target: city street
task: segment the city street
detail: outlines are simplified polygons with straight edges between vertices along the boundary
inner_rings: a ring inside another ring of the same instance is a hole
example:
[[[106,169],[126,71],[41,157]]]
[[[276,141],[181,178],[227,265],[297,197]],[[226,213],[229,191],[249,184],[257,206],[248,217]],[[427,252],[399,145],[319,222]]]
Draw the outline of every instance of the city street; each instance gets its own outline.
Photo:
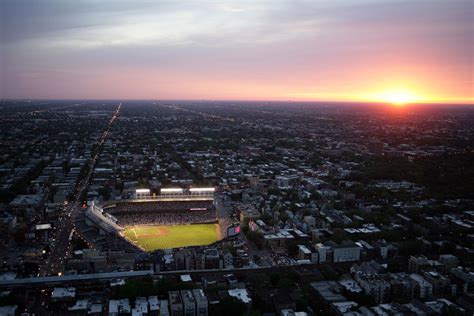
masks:
[[[65,215],[56,230],[55,237],[52,245],[50,254],[41,268],[40,273],[41,276],[54,275],[60,275],[64,273],[63,267],[65,260],[69,255],[71,251],[71,243],[68,241],[74,226],[73,224],[76,216],[82,209],[82,202],[80,198],[87,188],[90,179],[93,173],[96,162],[99,156],[104,143],[108,136],[110,128],[120,112],[122,103],[120,103],[113,114],[95,148],[95,150],[87,165],[89,170],[86,176],[81,180],[77,186],[74,200],[70,202],[68,206],[65,210]]]

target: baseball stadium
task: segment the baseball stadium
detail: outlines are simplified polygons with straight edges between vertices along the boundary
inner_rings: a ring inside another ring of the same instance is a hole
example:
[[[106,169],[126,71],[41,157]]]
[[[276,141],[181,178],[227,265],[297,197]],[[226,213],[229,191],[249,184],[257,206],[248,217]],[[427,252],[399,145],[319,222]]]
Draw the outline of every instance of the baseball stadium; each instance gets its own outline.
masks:
[[[149,189],[142,189],[136,190],[134,199],[107,202],[100,205],[90,205],[85,212],[85,221],[87,225],[99,228],[104,239],[110,239],[110,235],[120,239],[144,251],[148,252],[160,249],[168,249],[184,247],[209,245],[223,239],[214,203],[214,188],[192,188],[188,189],[176,188],[165,188],[156,196],[151,196]],[[96,237],[96,244],[101,239]]]

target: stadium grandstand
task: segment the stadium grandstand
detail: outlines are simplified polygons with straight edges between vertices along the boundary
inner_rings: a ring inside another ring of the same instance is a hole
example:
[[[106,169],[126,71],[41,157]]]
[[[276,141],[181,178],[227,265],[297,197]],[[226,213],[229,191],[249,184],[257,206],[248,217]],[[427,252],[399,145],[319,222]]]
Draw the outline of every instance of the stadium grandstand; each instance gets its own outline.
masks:
[[[112,216],[106,213],[103,213],[103,210],[98,207],[94,205],[87,208],[85,216],[86,218],[86,223],[90,225],[96,225],[98,228],[107,233],[114,233],[123,229],[117,225],[117,220]]]
[[[151,195],[148,189],[138,189],[134,199],[110,201],[97,205],[92,204],[85,210],[83,218],[79,218],[77,226],[83,229],[78,229],[92,245],[97,245],[97,239],[101,241],[113,239],[112,245],[123,244],[116,239],[126,239],[133,246],[137,246],[143,250],[146,250],[140,244],[140,238],[137,234],[142,226],[148,226],[145,237],[149,238],[153,237],[165,239],[162,236],[164,231],[175,231],[181,225],[201,224],[201,226],[208,224],[214,227],[219,227],[216,209],[214,205],[214,188],[194,188],[188,189],[174,188],[161,189],[160,195]],[[149,229],[160,229],[160,236]],[[129,239],[131,229],[135,240]],[[199,232],[193,239],[199,240]],[[99,238],[87,238],[95,234]],[[109,244],[105,243],[104,248],[109,248]],[[173,229],[163,229],[163,227],[173,227]]]

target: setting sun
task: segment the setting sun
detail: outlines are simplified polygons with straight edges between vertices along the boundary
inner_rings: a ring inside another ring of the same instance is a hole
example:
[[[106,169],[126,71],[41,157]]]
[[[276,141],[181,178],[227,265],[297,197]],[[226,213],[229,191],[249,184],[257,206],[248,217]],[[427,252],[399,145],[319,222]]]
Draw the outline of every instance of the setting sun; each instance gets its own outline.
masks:
[[[377,98],[380,101],[393,104],[394,105],[403,105],[416,102],[420,100],[419,96],[418,98],[414,93],[404,90],[393,90],[385,92],[384,92],[378,95]]]

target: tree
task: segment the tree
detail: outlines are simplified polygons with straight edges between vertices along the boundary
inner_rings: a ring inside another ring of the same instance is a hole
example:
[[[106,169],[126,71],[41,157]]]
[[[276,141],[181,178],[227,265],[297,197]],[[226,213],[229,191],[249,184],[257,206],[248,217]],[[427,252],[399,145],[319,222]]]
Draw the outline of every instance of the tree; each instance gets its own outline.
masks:
[[[13,198],[17,195],[12,191],[7,189],[4,189],[0,190],[0,203],[4,203],[6,204],[13,200]]]
[[[20,302],[17,297],[16,298],[12,291],[8,293],[8,294],[4,296],[0,297],[0,306],[15,305],[19,304]]]
[[[180,282],[176,279],[172,277],[166,277],[159,280],[155,287],[156,287],[158,295],[162,296],[166,296],[167,295],[169,291],[183,290],[187,290],[192,289],[198,287],[193,283],[186,283]]]
[[[290,256],[295,257],[297,255],[298,251],[298,247],[297,242],[292,240],[287,242],[287,251]]]
[[[252,231],[248,231],[246,234],[247,238],[251,241],[260,249],[263,247],[264,243],[264,239],[262,234],[261,233]]]
[[[285,212],[281,212],[279,216],[279,220],[283,222],[286,222],[289,218],[288,214]]]
[[[339,275],[331,266],[324,264],[326,265],[321,266],[320,270],[325,280],[337,280],[339,279]]]
[[[119,298],[127,298],[132,299],[139,296],[147,296],[151,295],[156,294],[152,283],[151,279],[147,279],[143,280],[128,280],[124,286],[120,286],[118,294]]]
[[[276,287],[278,284],[280,280],[280,274],[276,273],[272,273],[270,276],[270,281],[273,287]]]
[[[418,240],[410,240],[400,243],[400,249],[399,247],[400,254],[407,256],[412,255],[418,254],[422,252],[423,245],[422,241]]]
[[[273,187],[272,187],[268,189],[268,194],[271,195],[279,195],[280,193],[280,189]]]
[[[246,281],[252,288],[259,289],[263,289],[269,286],[270,282],[269,277],[269,275],[264,273],[252,273],[246,277]]]
[[[334,230],[334,234],[331,238],[331,240],[337,243],[340,243],[345,240],[345,235],[346,235],[343,229],[337,228],[335,229]]]
[[[107,186],[99,188],[98,193],[105,198],[103,199],[105,200],[109,200],[111,195],[110,188]]]
[[[230,316],[239,316],[244,315],[247,309],[246,305],[243,302],[236,298],[229,296],[224,298],[220,301],[220,305],[221,315]]]

